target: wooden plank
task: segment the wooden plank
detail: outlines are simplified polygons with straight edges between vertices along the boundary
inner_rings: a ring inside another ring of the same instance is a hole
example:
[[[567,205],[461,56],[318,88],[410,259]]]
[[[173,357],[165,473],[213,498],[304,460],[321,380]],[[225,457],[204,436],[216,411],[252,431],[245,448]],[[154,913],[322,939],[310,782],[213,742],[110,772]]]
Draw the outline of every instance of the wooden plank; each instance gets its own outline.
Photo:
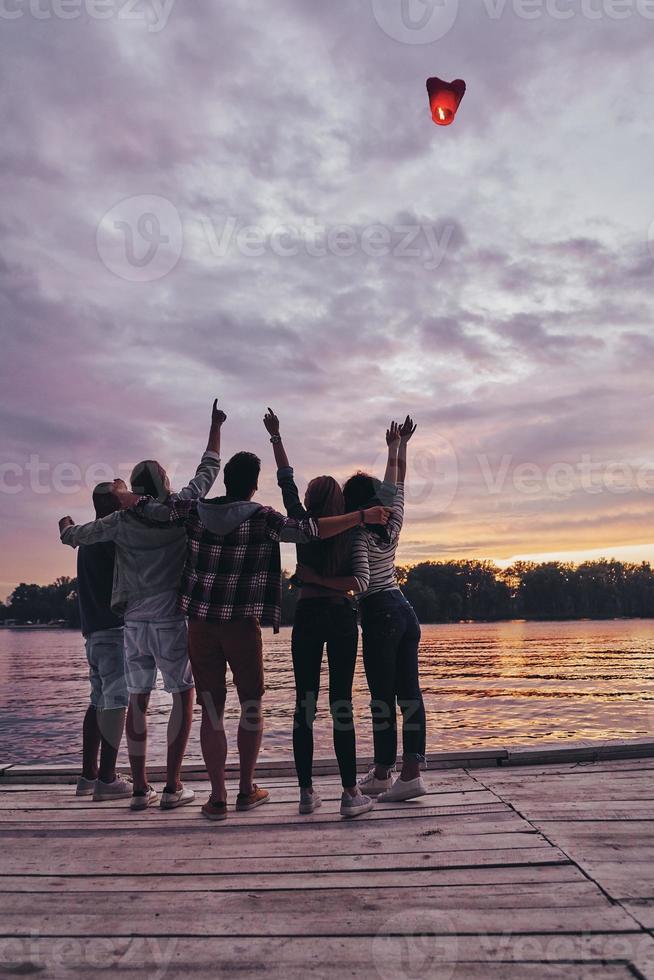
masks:
[[[351,871],[430,869],[466,867],[566,864],[570,863],[562,852],[551,846],[474,851],[464,850],[430,851],[390,854],[360,854],[313,856],[269,856],[243,857],[239,852],[238,863],[234,858],[234,854],[219,856],[177,843],[172,854],[170,846],[162,846],[154,853],[146,852],[133,840],[128,849],[108,846],[99,853],[92,847],[69,846],[55,850],[34,847],[29,854],[24,850],[6,853],[3,860],[3,874],[57,874],[65,872],[86,873],[91,866],[96,871],[110,872],[116,869],[116,855],[131,867],[141,867],[147,860],[147,869],[152,873],[180,870],[190,872],[233,873],[236,869],[240,875],[284,872]]]
[[[626,820],[649,821],[654,820],[654,801],[639,801],[579,801],[545,804],[539,801],[514,803],[516,811],[528,821],[538,822],[547,820],[558,821],[565,821],[577,819],[592,820]]]
[[[471,869],[403,870],[401,877],[392,869],[377,871],[332,873],[328,872],[257,874],[247,875],[194,873],[126,874],[122,873],[41,875],[0,876],[0,894],[22,892],[49,893],[90,891],[121,892],[143,889],[149,892],[222,891],[265,891],[299,889],[306,891],[331,888],[375,889],[392,885],[393,889],[437,888],[451,894],[452,907],[464,900],[471,889],[474,902],[498,902],[497,907],[502,907],[502,895],[519,895],[527,901],[549,903],[551,895],[560,906],[605,904],[607,900],[595,884],[591,882],[573,865],[531,866],[525,867],[508,865],[504,867],[478,867]]]
[[[387,855],[393,862],[405,854],[462,851],[473,854],[479,851],[543,850],[552,847],[539,834],[506,833],[471,835],[450,834],[432,836],[428,831],[415,834],[399,834],[379,840],[372,834],[358,837],[356,842],[344,835],[320,835],[320,841],[311,840],[311,836],[303,835],[297,839],[290,835],[275,837],[276,850],[272,856],[269,842],[253,840],[250,834],[237,839],[233,836],[226,837],[209,829],[213,825],[203,822],[199,831],[191,836],[178,834],[157,835],[136,840],[131,835],[113,836],[112,840],[49,836],[47,851],[52,856],[62,855],[73,849],[89,859],[94,853],[104,858],[116,852],[117,847],[125,856],[145,850],[154,858],[165,857],[173,850],[176,857],[192,857],[202,852],[230,861],[236,848],[240,857],[254,858],[284,855],[300,857],[327,857],[339,854],[352,856]],[[20,839],[20,846],[15,849],[27,860],[44,849],[42,839],[30,840]],[[9,857],[5,856],[2,865],[3,870]]]
[[[490,850],[541,849],[550,845],[543,836],[534,831],[523,833],[518,831],[476,834],[447,833],[438,835],[428,830],[410,834],[397,830],[393,835],[385,835],[383,840],[377,839],[373,833],[358,836],[355,841],[345,835],[324,831],[317,842],[309,833],[301,836],[290,834],[275,835],[277,854],[317,856],[335,854],[389,854],[394,855],[428,851],[432,853],[455,850],[465,850],[471,852]],[[154,853],[169,851],[172,847],[176,853],[195,853],[204,847],[229,858],[237,846],[240,856],[267,856],[270,852],[269,843],[253,840],[250,833],[238,838],[221,836],[211,829],[212,825],[203,821],[199,828],[194,826],[191,835],[187,834],[185,824],[172,834],[140,836],[136,841],[128,832],[115,836],[105,843],[103,834],[93,841],[85,837],[79,845],[79,835],[48,835],[48,852],[54,854],[80,848],[101,853],[114,851],[118,845],[125,851],[147,848]],[[24,855],[44,847],[41,839],[33,841],[22,836],[17,839]],[[184,843],[179,839],[184,834]]]
[[[640,758],[654,756],[654,741],[651,737],[642,739],[598,741],[584,740],[563,745],[549,744],[522,746],[509,746],[508,751],[508,758],[503,765],[510,766],[539,763],[573,761],[594,761],[627,758]]]
[[[181,932],[185,935],[232,937],[240,935],[274,936],[375,935],[380,931],[392,931],[392,921],[407,915],[399,906],[393,887],[372,893],[355,891],[321,890],[313,892],[310,909],[303,891],[275,891],[274,901],[265,900],[259,892],[191,892],[184,895],[183,910],[170,903],[162,903],[159,895],[139,891],[122,894],[119,909],[114,895],[95,892],[90,902],[88,893],[61,893],[54,904],[50,895],[17,894],[4,898],[0,936],[30,936],[36,928],[40,936],[117,936],[154,935],[165,937]],[[419,908],[440,913],[437,928],[452,933],[503,932],[509,922],[511,935],[534,932],[634,932],[634,919],[619,906],[574,906],[563,908],[451,908],[436,889],[421,897]]]
[[[583,850],[606,857],[617,850],[616,857],[622,856],[619,852],[625,848],[639,849],[652,844],[652,821],[633,820],[609,821],[604,820],[586,821],[534,821],[532,825],[550,840],[556,842],[558,846]]]
[[[505,811],[505,805],[500,803],[489,803],[431,806],[417,802],[413,807],[404,809],[394,805],[380,806],[366,814],[358,821],[358,825],[397,820],[400,812],[402,819],[409,822],[415,819],[422,820],[428,817],[450,816],[455,817],[466,814],[495,813]],[[244,826],[252,829],[264,827],[285,826],[297,824],[315,827],[326,824],[339,824],[344,822],[336,808],[331,812],[324,807],[308,817],[300,815],[294,807],[289,813],[282,810],[277,813],[271,808],[262,807],[250,814],[230,812],[227,823],[235,827]],[[86,822],[85,826],[90,829],[94,826],[100,829],[115,825],[115,820],[122,817],[130,828],[135,830],[146,821],[162,827],[166,824],[189,822],[182,813],[164,812],[154,807],[145,813],[133,813],[126,807],[121,807],[115,819],[112,815],[107,821]],[[3,833],[13,827],[25,826],[25,820],[20,811],[16,811],[10,819],[6,814],[2,824]],[[49,825],[47,818],[39,819],[33,818],[31,824],[35,830],[46,829]],[[195,822],[204,819],[198,816]]]
[[[22,787],[8,788],[0,793],[0,812],[18,807],[33,810],[43,809],[47,810],[58,809],[93,810],[97,812],[115,805],[127,806],[126,802],[115,804],[110,802],[100,804],[94,803],[92,797],[76,797],[68,786],[50,785],[26,789]],[[424,799],[449,795],[453,793],[484,792],[484,787],[465,773],[438,779],[433,777],[426,780],[428,795]],[[299,798],[299,791],[296,785],[281,785],[276,781],[271,789],[272,804],[287,803],[297,806]],[[340,802],[342,790],[340,783],[333,781],[321,780],[319,787],[323,802]],[[209,784],[191,781],[184,784],[196,792],[197,804],[199,806],[209,797],[210,789]],[[233,801],[238,790],[238,784],[232,784],[228,789],[228,798]]]
[[[636,920],[641,925],[646,929],[654,932],[654,894],[653,897],[647,901],[634,902],[632,901],[623,901],[622,905]]]
[[[131,980],[145,976],[144,964],[148,965],[148,976],[159,978],[179,978],[192,976],[198,980],[212,980],[232,974],[245,977],[259,975],[265,963],[265,977],[305,980],[308,975],[321,980],[342,980],[343,976],[364,980],[405,980],[409,977],[423,977],[432,980],[585,980],[631,980],[636,976],[616,954],[628,946],[637,950],[636,940],[628,936],[569,936],[559,944],[565,956],[558,956],[552,936],[488,937],[419,937],[402,935],[371,938],[324,937],[298,938],[290,942],[283,938],[220,939],[139,937],[113,940],[96,938],[90,943],[82,939],[52,940],[40,938],[0,940],[0,959],[14,975],[41,975],[58,980],[85,980],[106,970],[107,976]],[[543,962],[533,961],[539,955]]]
[[[319,825],[309,821],[275,825],[274,840],[287,853],[305,854],[402,851],[417,845],[422,848],[435,846],[435,838],[451,841],[453,837],[465,838],[461,845],[468,846],[468,837],[492,834],[529,834],[536,840],[539,834],[532,826],[508,809],[499,811],[411,819],[409,825],[401,815],[382,823],[360,820],[354,823],[338,820]],[[103,826],[84,824],[80,827],[55,825],[46,828],[25,822],[16,829],[4,829],[3,837],[14,849],[34,847],[44,849],[44,839],[50,849],[89,846],[101,851],[105,840],[108,849],[127,846],[131,840],[135,845],[153,850],[175,846],[182,834],[193,847],[225,847],[230,854],[235,848],[242,854],[255,849],[257,853],[270,853],[269,838],[252,834],[252,825],[242,822],[236,826],[229,820],[217,826],[200,817],[187,820],[181,811],[170,821],[164,813],[157,819],[138,820],[128,812],[126,825],[122,823],[122,813],[115,815],[115,822]]]

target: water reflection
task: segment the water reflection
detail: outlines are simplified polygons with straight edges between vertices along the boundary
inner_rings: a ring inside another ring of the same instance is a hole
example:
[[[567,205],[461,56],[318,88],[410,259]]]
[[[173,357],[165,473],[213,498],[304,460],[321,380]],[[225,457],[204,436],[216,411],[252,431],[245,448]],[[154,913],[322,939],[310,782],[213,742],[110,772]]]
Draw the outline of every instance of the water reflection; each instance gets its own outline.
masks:
[[[423,684],[428,720],[428,749],[432,751],[543,740],[595,739],[639,737],[653,735],[654,661],[651,644],[653,621],[612,621],[606,622],[471,624],[424,627],[421,654]],[[79,749],[81,720],[88,697],[83,643],[78,634],[69,631],[27,632],[0,631],[0,761],[75,763]],[[262,753],[268,758],[290,758],[292,751],[293,680],[290,659],[290,630],[284,630],[276,637],[266,632],[267,695],[265,701],[266,734]],[[150,727],[152,761],[163,761],[169,699],[162,690],[153,693]],[[365,679],[360,661],[355,676],[355,713],[358,725],[358,751],[366,754],[371,748]],[[316,755],[331,755],[331,735],[326,699],[322,698],[316,728]],[[227,729],[233,743],[239,703],[230,689],[227,707]],[[191,735],[189,758],[200,759],[197,723]],[[327,677],[322,671],[326,694]]]

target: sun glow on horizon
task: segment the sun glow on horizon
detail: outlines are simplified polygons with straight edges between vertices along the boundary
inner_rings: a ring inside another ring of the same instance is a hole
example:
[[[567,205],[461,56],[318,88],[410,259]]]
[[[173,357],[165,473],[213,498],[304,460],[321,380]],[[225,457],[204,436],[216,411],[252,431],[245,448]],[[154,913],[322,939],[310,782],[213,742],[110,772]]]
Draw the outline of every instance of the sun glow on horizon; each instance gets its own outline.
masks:
[[[595,549],[562,550],[550,552],[530,553],[522,553],[506,558],[497,558],[491,559],[501,568],[506,568],[518,561],[549,562],[572,562],[576,564],[603,559],[635,563],[646,562],[654,563],[654,543],[650,544],[607,546]]]

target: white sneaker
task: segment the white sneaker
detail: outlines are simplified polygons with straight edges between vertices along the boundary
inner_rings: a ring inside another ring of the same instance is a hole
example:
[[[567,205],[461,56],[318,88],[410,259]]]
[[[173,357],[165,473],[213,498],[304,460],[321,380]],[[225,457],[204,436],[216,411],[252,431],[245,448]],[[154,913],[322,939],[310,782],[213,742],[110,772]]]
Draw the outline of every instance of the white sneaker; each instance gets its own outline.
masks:
[[[96,786],[96,780],[89,780],[82,776],[79,776],[76,787],[76,796],[79,797],[89,796],[93,794]]]
[[[427,794],[427,788],[421,776],[411,780],[405,781],[398,777],[395,781],[390,789],[378,796],[378,802],[384,803],[389,802],[396,802],[410,800]]]
[[[194,801],[195,797],[194,791],[184,786],[181,789],[173,793],[169,793],[164,790],[161,797],[160,807],[165,810],[172,809],[189,804]]]
[[[340,813],[343,818],[354,818],[373,809],[374,805],[374,801],[368,796],[364,795],[359,791],[353,798],[349,793],[343,792],[341,802]]]
[[[94,802],[101,802],[124,799],[132,797],[133,789],[131,778],[122,776],[117,774],[115,780],[111,783],[105,783],[98,779],[96,783],[93,799]]]
[[[149,784],[145,792],[137,794],[133,793],[130,804],[130,808],[135,811],[148,809],[147,808],[157,802],[158,795],[155,789]]]
[[[301,789],[300,793],[299,812],[302,816],[313,812],[323,804],[320,796],[316,790],[310,791],[306,789]]]
[[[375,767],[373,767],[366,776],[362,777],[358,782],[358,786],[364,795],[375,796],[390,789],[392,784],[392,778],[390,774],[387,779],[382,780],[377,778],[375,774]]]

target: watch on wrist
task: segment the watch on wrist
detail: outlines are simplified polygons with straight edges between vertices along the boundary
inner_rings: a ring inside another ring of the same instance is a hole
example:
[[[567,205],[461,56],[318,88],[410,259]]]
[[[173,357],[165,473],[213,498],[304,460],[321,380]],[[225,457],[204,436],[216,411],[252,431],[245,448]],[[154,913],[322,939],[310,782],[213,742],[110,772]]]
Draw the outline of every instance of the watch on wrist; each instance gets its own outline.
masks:
[[[282,439],[281,435],[277,434],[272,436],[271,435],[270,442],[274,445],[281,443]]]
[[[365,525],[365,511],[364,509],[360,509],[359,513],[360,519],[360,525]]]

